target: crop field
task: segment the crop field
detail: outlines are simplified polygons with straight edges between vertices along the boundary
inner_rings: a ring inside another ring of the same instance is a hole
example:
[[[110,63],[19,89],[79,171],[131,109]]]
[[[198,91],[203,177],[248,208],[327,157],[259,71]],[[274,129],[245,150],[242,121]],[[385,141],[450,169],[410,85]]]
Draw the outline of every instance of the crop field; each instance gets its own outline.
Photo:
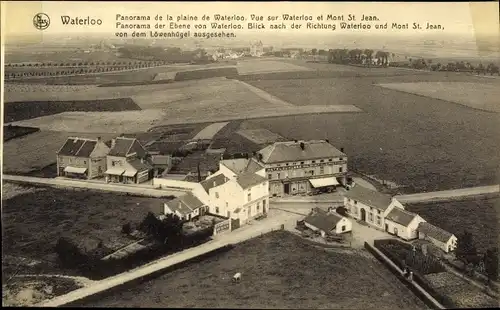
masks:
[[[237,133],[243,137],[248,139],[253,142],[257,144],[262,144],[273,143],[279,141],[283,141],[286,139],[281,136],[266,129],[242,129],[244,130],[239,130]]]
[[[416,83],[401,83],[379,84],[379,86],[394,90],[401,91],[422,96],[434,98],[465,105],[472,108],[495,112],[500,112],[500,89],[498,86],[490,85],[486,85],[482,83],[443,82],[420,82]]]
[[[484,293],[478,288],[465,281],[461,278],[449,272],[440,272],[442,273],[429,274],[425,276],[430,283],[435,287],[437,292],[448,297],[460,308],[483,308],[490,307],[494,308],[498,306],[498,301]]]
[[[330,113],[344,113],[361,112],[353,105],[299,107],[284,103],[270,102],[256,94],[241,82],[223,79],[212,79],[161,85],[151,85],[131,87],[111,87],[90,89],[71,95],[72,99],[87,97],[86,93],[96,97],[102,96],[108,98],[117,96],[131,98],[140,107],[145,110],[134,112],[90,112],[86,113],[70,112],[14,123],[17,125],[38,127],[43,130],[66,131],[99,132],[116,132],[126,133],[132,131],[146,131],[149,127],[165,125],[194,123],[221,122],[236,119],[256,118],[307,114]]]
[[[313,69],[305,67],[301,65],[289,63],[283,61],[269,60],[245,60],[241,61],[238,61],[237,68],[239,75],[262,73],[277,72],[303,71],[309,71]]]
[[[54,247],[59,237],[66,236],[75,241],[84,249],[93,249],[102,239],[104,247],[108,248],[111,252],[132,242],[130,238],[121,233],[122,225],[129,222],[136,224],[140,223],[149,210],[149,206],[163,203],[162,199],[130,196],[84,190],[72,190],[47,187],[39,191],[19,194],[2,202],[3,255],[20,256],[35,259],[41,259],[53,262],[56,257]]]
[[[473,235],[474,242],[478,251],[484,252],[489,248],[494,247],[498,247],[498,237],[500,234],[500,197],[479,197],[459,201],[455,201],[434,203],[424,203],[408,204],[407,209],[418,214],[430,223],[448,231],[458,236],[465,230],[469,231]]]
[[[221,123],[215,123],[207,126],[195,135],[192,139],[195,140],[210,140],[221,130],[230,122],[223,122]]]
[[[86,133],[68,132],[41,131],[8,141],[3,146],[3,173],[26,173],[32,171],[41,169],[56,162],[56,153],[62,146],[68,137],[74,136],[90,138],[96,138],[99,136],[105,141],[113,138],[116,134],[102,133],[90,134]]]
[[[142,109],[130,98],[119,98],[117,99],[94,100],[48,101],[31,101],[13,102],[4,104],[4,122],[13,122],[42,117],[70,111],[96,112],[109,111],[138,111]]]
[[[88,53],[82,51],[70,50],[67,48],[64,50],[53,52],[47,50],[39,52],[25,52],[25,53],[17,51],[16,52],[6,49],[5,59],[5,63],[34,62],[52,62],[56,63],[65,62],[77,62],[84,61],[88,62],[117,61],[136,61],[131,59],[117,57],[114,52],[100,51],[95,51]]]
[[[28,127],[12,126],[3,126],[3,141],[6,142],[12,139],[14,139],[20,137],[39,131],[39,129],[37,128]]]
[[[284,117],[270,120],[264,119],[247,121],[254,125],[292,139],[329,139],[333,145],[344,148],[350,157],[349,168],[370,175],[405,186],[402,191],[407,193],[496,184],[498,183],[497,171],[500,160],[500,153],[494,151],[500,143],[500,118],[498,114],[471,109],[467,107],[439,100],[378,87],[374,83],[433,81],[476,81],[480,78],[458,75],[427,74],[410,76],[381,77],[376,79],[372,77],[315,79],[245,81],[289,103],[307,108],[308,105],[322,104],[329,105],[355,105],[366,113],[305,115]],[[499,83],[494,81],[487,81],[492,84]],[[474,153],[474,161],[469,155]]]
[[[85,305],[89,307],[97,306],[102,307],[139,306],[144,307],[217,308],[296,309],[426,309],[427,307],[378,262],[356,252],[346,253],[328,252],[306,243],[301,239],[287,232],[278,231],[238,244],[234,249],[203,261],[171,272],[132,288],[126,289]],[[237,284],[232,283],[232,275],[237,272],[242,272],[242,281]]]

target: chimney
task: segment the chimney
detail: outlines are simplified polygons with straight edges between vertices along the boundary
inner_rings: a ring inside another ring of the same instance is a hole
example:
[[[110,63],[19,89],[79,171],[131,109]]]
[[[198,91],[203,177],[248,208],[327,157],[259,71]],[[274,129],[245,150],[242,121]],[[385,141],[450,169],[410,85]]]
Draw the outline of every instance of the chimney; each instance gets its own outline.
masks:
[[[101,137],[99,137],[101,136],[97,137],[97,141],[100,142],[101,141]]]
[[[300,147],[303,151],[305,149],[305,145],[304,142],[302,142],[300,143]]]
[[[111,148],[114,148],[116,144],[116,139],[113,138],[111,142]]]
[[[213,187],[216,187],[216,181],[213,181]]]
[[[344,147],[340,148],[340,150],[343,154],[344,151],[344,148],[342,148]]]
[[[298,143],[298,140],[294,140],[295,143]]]
[[[325,139],[326,142],[329,143],[329,139]]]

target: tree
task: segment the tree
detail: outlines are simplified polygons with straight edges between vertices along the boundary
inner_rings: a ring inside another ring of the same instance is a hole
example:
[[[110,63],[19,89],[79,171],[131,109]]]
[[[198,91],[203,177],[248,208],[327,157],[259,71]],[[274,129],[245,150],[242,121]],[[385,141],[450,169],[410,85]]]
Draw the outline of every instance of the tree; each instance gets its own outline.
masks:
[[[465,230],[458,238],[457,247],[455,251],[456,257],[465,264],[472,263],[476,262],[475,258],[477,258],[477,251],[474,245],[473,238],[472,234],[469,231]]]
[[[498,271],[499,257],[498,248],[495,247],[487,250],[484,257],[484,264],[486,273],[489,281],[493,280],[494,281],[498,279]]]

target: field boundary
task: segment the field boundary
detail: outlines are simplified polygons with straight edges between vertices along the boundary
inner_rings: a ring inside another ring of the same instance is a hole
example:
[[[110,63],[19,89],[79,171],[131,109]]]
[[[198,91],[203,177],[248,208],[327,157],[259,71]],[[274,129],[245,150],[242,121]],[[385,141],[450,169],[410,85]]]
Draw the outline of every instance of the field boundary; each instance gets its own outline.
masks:
[[[436,202],[459,199],[460,198],[465,198],[471,196],[485,195],[492,194],[496,194],[500,193],[500,185],[499,184],[495,185],[485,186],[472,187],[457,189],[439,191],[418,193],[413,194],[401,195],[397,195],[393,197],[404,203],[431,202]]]
[[[364,244],[365,249],[369,252],[397,277],[397,278],[417,296],[428,306],[434,309],[447,309],[419,285],[413,281],[408,281],[404,276],[402,270],[398,267],[388,258],[380,251],[366,242]]]
[[[204,259],[212,255],[229,250],[236,244],[268,233],[277,230],[281,230],[281,224],[256,230],[250,235],[244,235],[245,231],[241,232],[241,237],[235,240],[237,232],[230,235],[226,235],[220,239],[216,239],[203,244],[159,259],[132,270],[98,281],[95,285],[76,290],[69,293],[41,303],[36,306],[48,307],[74,305],[79,305],[93,297],[102,297],[103,294],[123,288],[125,285],[136,284],[146,280],[154,278],[165,273],[187,265],[187,264]]]

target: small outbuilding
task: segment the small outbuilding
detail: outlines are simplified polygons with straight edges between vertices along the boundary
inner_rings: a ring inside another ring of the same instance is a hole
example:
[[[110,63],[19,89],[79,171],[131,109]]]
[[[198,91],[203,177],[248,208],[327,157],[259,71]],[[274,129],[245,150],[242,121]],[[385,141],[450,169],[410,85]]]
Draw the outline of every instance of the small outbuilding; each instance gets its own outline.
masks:
[[[352,224],[350,220],[338,214],[333,213],[324,211],[318,208],[314,208],[311,213],[304,219],[304,223],[306,227],[314,231],[319,231],[324,238],[327,234],[339,234],[348,232],[352,231]]]
[[[421,222],[418,227],[418,235],[419,239],[430,241],[433,244],[445,252],[448,253],[456,249],[457,243],[457,237],[453,234],[427,222]]]

